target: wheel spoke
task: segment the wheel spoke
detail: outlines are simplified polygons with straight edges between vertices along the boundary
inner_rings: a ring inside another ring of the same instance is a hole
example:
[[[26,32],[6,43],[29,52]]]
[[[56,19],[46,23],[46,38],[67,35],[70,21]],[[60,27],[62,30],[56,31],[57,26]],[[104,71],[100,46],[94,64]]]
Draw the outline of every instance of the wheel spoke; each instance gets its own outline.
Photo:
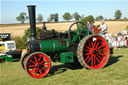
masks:
[[[100,53],[99,54],[104,56],[106,54]]]
[[[39,69],[40,74],[42,75],[43,73],[42,74],[41,69]]]
[[[90,55],[90,53],[86,53],[83,55]]]
[[[89,46],[91,48],[90,40],[89,42],[88,40]]]
[[[35,68],[34,67],[33,69],[28,71],[31,73],[35,72]]]
[[[39,60],[38,58],[38,62],[40,62],[42,56],[40,54]]]
[[[94,48],[98,39],[97,37],[94,43]]]
[[[91,48],[87,46],[86,46],[89,50]]]
[[[98,55],[97,54],[98,58],[100,58],[101,61],[103,59]]]
[[[94,56],[94,67],[96,64],[96,56]]]
[[[37,73],[39,69],[40,68],[36,68],[35,75],[37,75]]]
[[[43,66],[47,65],[48,66],[50,64],[42,64]]]
[[[83,32],[85,28],[84,28],[79,31],[82,32]]]
[[[37,67],[34,65],[30,65],[27,67]]]
[[[100,63],[102,62],[96,57],[96,60]]]
[[[81,40],[79,35],[78,39],[79,37],[79,42]]]
[[[89,54],[85,59],[85,61],[89,58]]]
[[[93,56],[91,54],[91,56],[87,62],[88,64],[89,62],[92,58]]]
[[[98,40],[96,47],[94,48],[97,48],[99,44],[99,42]]]
[[[91,58],[91,65],[93,68],[93,58]]]
[[[74,38],[73,36],[72,42],[74,42],[78,39],[79,35],[80,34],[76,34]]]
[[[79,30],[78,23],[76,24],[77,26],[77,32],[79,32]]]
[[[45,60],[45,59],[40,63],[41,65]]]
[[[89,50],[83,49],[85,51],[89,52]]]
[[[34,64],[35,64],[35,62],[31,60],[29,61]]]
[[[45,72],[47,69],[46,69],[42,67],[42,68]]]
[[[94,48],[93,42],[91,42],[92,48]]]
[[[105,47],[105,45],[102,45],[97,48],[99,49],[103,47]]]
[[[36,57],[34,55],[34,58],[37,64],[37,62],[38,62]]]
[[[98,52],[106,50],[104,48],[99,50],[98,51]]]

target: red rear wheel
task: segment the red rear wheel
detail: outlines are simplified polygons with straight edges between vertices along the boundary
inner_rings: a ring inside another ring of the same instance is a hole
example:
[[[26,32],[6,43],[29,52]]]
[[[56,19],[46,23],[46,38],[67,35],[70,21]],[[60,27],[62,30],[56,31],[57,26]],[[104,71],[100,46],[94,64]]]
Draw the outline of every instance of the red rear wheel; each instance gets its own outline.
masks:
[[[97,69],[101,68],[105,66],[109,58],[109,47],[105,39],[102,37],[98,35],[93,35],[86,37],[82,39],[78,46],[78,50],[77,53],[80,64],[84,67],[86,67],[90,69]]]
[[[27,57],[25,64],[25,69],[28,73],[30,75],[35,78],[41,78],[47,75],[50,70],[51,66],[50,60],[49,59],[46,54],[40,52],[36,52],[31,54]]]

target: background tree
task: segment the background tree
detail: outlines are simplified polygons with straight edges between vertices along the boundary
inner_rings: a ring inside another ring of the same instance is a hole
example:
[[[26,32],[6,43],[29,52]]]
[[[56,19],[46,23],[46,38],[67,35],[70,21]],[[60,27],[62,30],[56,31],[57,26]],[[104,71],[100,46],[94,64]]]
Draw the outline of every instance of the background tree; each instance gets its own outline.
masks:
[[[121,11],[120,10],[116,10],[115,13],[115,17],[114,15],[115,19],[120,19],[122,15]]]
[[[28,29],[24,31],[24,35],[23,38],[26,43],[28,41],[26,40],[30,38],[30,28],[28,28]],[[37,36],[36,36],[39,40],[40,36],[41,28],[37,27],[36,28],[36,32]]]
[[[76,11],[73,15],[72,15],[75,20],[75,21],[79,21],[81,17]]]
[[[57,22],[59,21],[59,17],[58,13],[55,13],[54,16],[54,21]]]
[[[106,21],[109,19],[105,18],[103,19]]]
[[[80,17],[80,19],[82,19],[86,16],[82,14]]]
[[[25,49],[26,47],[26,43],[28,42],[25,42],[23,38],[19,37],[12,37],[12,40],[15,40],[16,44],[16,48],[19,49]]]
[[[88,15],[90,16],[87,16],[80,20],[82,22],[86,24],[87,24],[87,21],[91,21],[91,23],[94,23],[94,17],[92,15]]]
[[[43,20],[43,16],[40,14],[38,14],[37,20],[38,22],[42,22]]]
[[[103,20],[104,19],[102,15],[98,16],[97,15],[96,20]]]
[[[19,15],[19,16],[16,17],[16,20],[22,23],[24,23],[27,18],[28,20],[28,17],[26,13],[25,12],[21,12]]]
[[[127,20],[127,17],[122,18],[125,20]]]
[[[50,14],[50,16],[48,18],[48,22],[52,22],[54,19],[55,15],[54,14]]]
[[[59,21],[59,17],[58,13],[54,13],[56,14],[50,14],[50,17],[48,17],[48,22],[54,22],[52,21],[57,22]]]
[[[70,13],[69,12],[66,12],[65,14],[64,12],[63,19],[69,21],[72,17]]]

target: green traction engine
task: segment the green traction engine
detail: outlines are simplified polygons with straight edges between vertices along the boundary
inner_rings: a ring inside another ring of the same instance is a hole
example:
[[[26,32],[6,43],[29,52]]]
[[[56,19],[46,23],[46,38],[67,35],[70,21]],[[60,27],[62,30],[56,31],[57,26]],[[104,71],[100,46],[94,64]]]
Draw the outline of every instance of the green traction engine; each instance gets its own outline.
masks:
[[[53,31],[55,30],[49,31],[48,31],[45,25],[45,23],[43,23],[44,25],[41,32],[40,37],[40,39],[37,39],[36,36],[36,29],[35,10],[35,6],[31,5],[29,7],[28,5],[29,16],[31,33],[30,37],[31,37],[27,45],[27,51],[23,52],[22,55],[21,60],[21,64],[24,70],[31,76],[35,78],[41,78],[45,76],[49,73],[51,66],[51,61],[55,62],[68,63],[79,63],[82,67],[90,69],[98,69],[102,68],[106,65],[109,58],[109,47],[106,40],[101,36],[99,35],[89,35],[89,32],[87,27],[84,23],[80,22],[76,22],[72,24],[67,32],[62,32],[64,33]]]

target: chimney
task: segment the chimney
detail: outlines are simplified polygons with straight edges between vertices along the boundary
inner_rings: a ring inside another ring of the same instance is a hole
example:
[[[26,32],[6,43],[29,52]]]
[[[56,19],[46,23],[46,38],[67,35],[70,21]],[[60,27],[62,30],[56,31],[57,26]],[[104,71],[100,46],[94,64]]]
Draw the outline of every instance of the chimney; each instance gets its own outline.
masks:
[[[33,5],[26,6],[28,7],[29,16],[30,28],[31,32],[30,36],[30,40],[35,40],[36,38],[36,21],[35,16],[36,12],[35,14],[35,7],[37,6]]]

